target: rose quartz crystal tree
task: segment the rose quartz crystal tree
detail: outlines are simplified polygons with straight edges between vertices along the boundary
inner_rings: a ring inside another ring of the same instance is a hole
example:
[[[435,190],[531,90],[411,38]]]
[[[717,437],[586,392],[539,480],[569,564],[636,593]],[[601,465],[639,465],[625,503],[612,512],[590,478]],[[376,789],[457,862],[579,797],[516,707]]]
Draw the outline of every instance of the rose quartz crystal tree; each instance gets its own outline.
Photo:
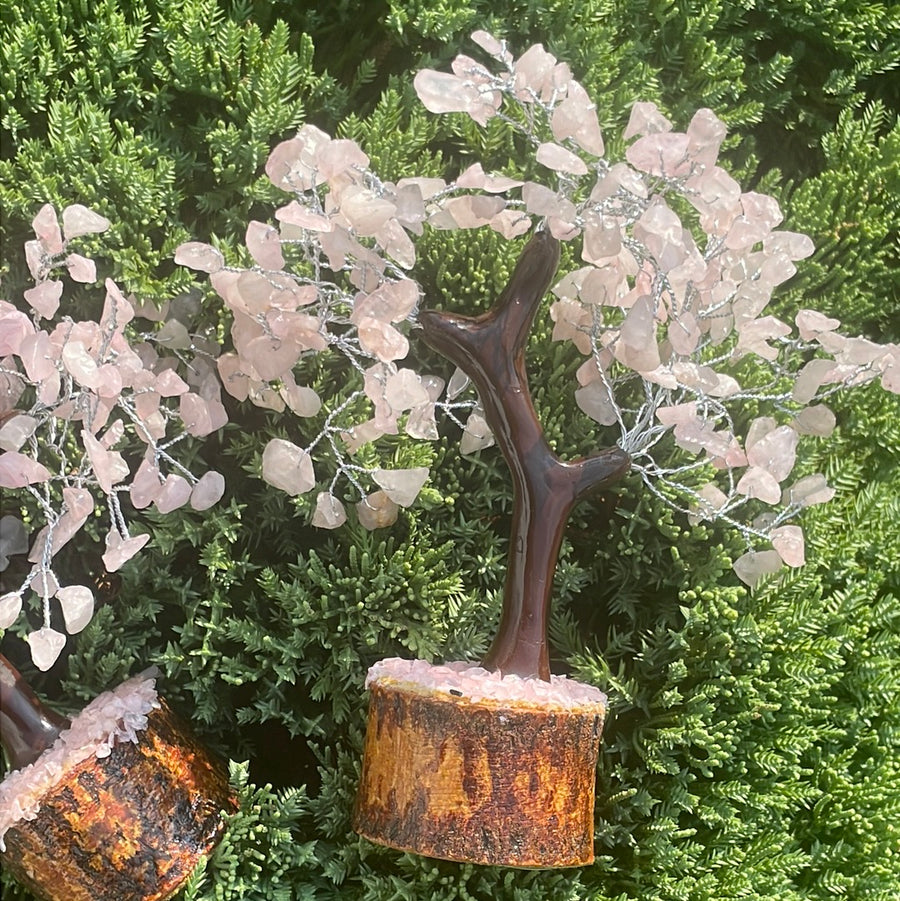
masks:
[[[107,554],[120,564],[144,538],[130,539],[117,497],[127,491],[135,507],[209,506],[222,492],[221,478],[210,473],[198,482],[170,454],[181,433],[204,436],[225,422],[212,367],[227,392],[238,400],[320,422],[301,442],[273,439],[262,454],[262,477],[293,496],[316,490],[312,524],[334,529],[346,521],[348,494],[365,528],[390,525],[426,484],[428,468],[376,468],[360,463],[359,448],[400,431],[423,441],[437,438],[437,412],[461,423],[463,453],[493,443],[482,403],[463,399],[468,377],[459,370],[448,382],[404,365],[423,293],[414,278],[415,240],[425,230],[490,228],[511,241],[538,230],[572,245],[576,266],[551,276],[553,338],[572,343],[582,358],[574,388],[576,404],[598,425],[598,444],[615,445],[648,489],[693,520],[723,519],[745,536],[747,549],[734,568],[749,585],[765,574],[804,563],[803,534],[792,521],[801,510],[833,496],[822,474],[791,479],[801,437],[830,434],[835,418],[824,402],[836,390],[878,379],[887,390],[900,392],[900,348],[838,333],[839,321],[802,309],[790,325],[765,311],[774,291],[814,249],[809,237],[777,229],[783,217],[774,198],[743,190],[717,161],[726,127],[710,110],[699,110],[682,133],[650,103],[635,103],[624,137],[630,142],[623,161],[608,160],[596,108],[572,72],[538,44],[515,60],[503,42],[478,31],[472,37],[490,64],[460,54],[447,72],[421,71],[414,88],[429,112],[466,114],[483,127],[512,129],[525,149],[520,174],[489,174],[477,161],[452,180],[411,176],[392,182],[376,175],[362,147],[308,125],[272,150],[265,173],[288,197],[270,222],[250,222],[245,243],[255,265],[232,267],[219,249],[197,241],[179,246],[175,261],[207,274],[230,316],[230,348],[201,347],[175,319],[144,335],[127,322],[137,309],[111,282],[100,323],[61,322],[49,333],[39,323],[54,316],[62,287],[48,273],[64,262],[73,278],[92,281],[88,262],[67,250],[67,240],[106,223],[76,205],[63,213],[64,241],[49,206],[40,212],[27,252],[36,287],[25,294],[33,316],[5,303],[0,311],[0,355],[7,393],[0,486],[29,491],[42,506],[49,526],[30,551],[35,567],[25,587],[83,611],[89,602],[51,577],[51,556],[90,514],[92,490],[107,500],[111,525]],[[334,405],[297,379],[305,359],[320,353],[344,357],[352,390]],[[126,428],[146,442],[147,454],[134,474],[114,448]],[[54,658],[62,636],[46,624],[31,640],[43,665]],[[8,626],[19,613],[22,591],[0,598],[0,625]],[[28,386],[36,397],[28,411],[16,407],[16,397]],[[192,354],[192,377],[176,375],[176,360]],[[315,467],[327,455],[334,476],[322,483]],[[54,447],[53,466],[40,461]]]
[[[174,318],[158,330],[136,330],[133,321],[137,313],[158,319],[157,311],[126,297],[109,278],[105,283],[105,300],[98,320],[77,321],[65,314],[63,269],[71,281],[89,284],[97,281],[95,262],[71,250],[69,243],[84,235],[106,231],[109,221],[77,203],[62,211],[62,230],[54,207],[46,204],[33,220],[36,239],[25,244],[26,260],[36,285],[23,293],[29,312],[0,300],[0,487],[8,499],[13,491],[26,492],[36,503],[44,524],[32,538],[28,560],[34,565],[19,587],[0,596],[0,628],[6,629],[18,619],[27,592],[36,593],[43,606],[43,626],[27,635],[34,664],[44,671],[54,664],[65,644],[67,634],[79,633],[93,617],[94,592],[85,585],[63,585],[54,569],[54,558],[94,514],[98,503],[106,506],[105,568],[115,572],[145,545],[149,534],[131,536],[120,496],[127,495],[131,507],[139,510],[152,504],[163,514],[189,503],[195,510],[206,510],[223,496],[224,478],[214,471],[197,478],[176,459],[177,444],[185,435],[206,436],[226,422],[211,354],[189,338],[185,327]],[[134,472],[118,449],[127,433],[139,440],[146,450]],[[27,551],[18,544],[25,530],[15,516],[3,517],[11,551]],[[51,601],[56,597],[63,615],[65,634],[51,625]]]
[[[313,458],[324,449],[338,459],[337,476],[317,497],[314,524],[336,528],[346,515],[334,488],[342,476],[359,488],[353,453],[363,444],[402,430],[417,438],[435,438],[434,410],[455,402],[465,378],[457,372],[444,393],[440,379],[404,368],[408,326],[418,321],[419,286],[407,273],[415,264],[414,240],[425,229],[491,228],[510,240],[542,227],[558,240],[574,243],[582,264],[556,278],[550,310],[556,340],[572,342],[585,360],[577,371],[576,402],[599,426],[611,429],[647,487],[693,518],[723,518],[746,536],[750,550],[735,566],[745,581],[803,560],[802,532],[788,523],[802,508],[831,498],[822,475],[789,481],[801,435],[829,435],[835,418],[822,401],[838,389],[880,378],[886,390],[900,391],[900,349],[838,334],[839,322],[809,309],[797,313],[795,328],[765,312],[774,289],[795,274],[794,262],[813,253],[806,235],[776,230],[783,217],[774,198],[742,189],[716,160],[726,127],[710,110],[700,110],[682,134],[651,103],[635,103],[624,137],[632,140],[623,162],[608,161],[595,106],[566,65],[535,44],[516,61],[502,43],[482,31],[472,37],[499,71],[461,54],[448,74],[425,69],[414,79],[419,98],[432,113],[463,112],[484,127],[494,119],[522,135],[543,181],[487,174],[478,162],[449,182],[434,177],[381,181],[356,142],[333,139],[310,124],[272,151],[265,172],[293,198],[274,213],[278,226],[252,222],[246,244],[257,265],[250,269],[228,267],[218,250],[203,244],[182,245],[177,259],[211,274],[211,282],[233,314],[233,348],[217,362],[227,391],[264,406],[307,414],[319,410],[320,399],[293,379],[294,365],[309,353],[344,353],[359,376],[359,393],[371,402],[372,418],[353,425],[331,410],[323,430],[302,447],[276,439],[263,456],[263,477],[296,495],[317,486]],[[364,525],[387,525],[425,482],[426,471],[371,472],[380,489],[357,508]],[[466,420],[462,448],[467,453],[492,443],[479,405]],[[770,410],[739,436],[736,425],[744,408],[762,403]],[[672,435],[681,459],[654,455],[666,436]],[[746,383],[739,380],[738,369],[746,356],[757,363]],[[768,541],[774,550],[752,550]]]

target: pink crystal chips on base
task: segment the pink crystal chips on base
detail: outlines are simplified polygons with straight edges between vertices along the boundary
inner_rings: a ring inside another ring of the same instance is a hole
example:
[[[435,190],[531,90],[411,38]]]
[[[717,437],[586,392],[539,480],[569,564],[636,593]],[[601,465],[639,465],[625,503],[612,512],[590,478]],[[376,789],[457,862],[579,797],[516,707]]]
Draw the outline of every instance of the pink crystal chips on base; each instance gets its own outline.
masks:
[[[395,657],[378,660],[368,671],[365,686],[367,690],[374,683],[379,681],[408,686],[418,691],[456,696],[472,703],[495,702],[500,706],[509,701],[542,709],[572,710],[587,706],[606,704],[607,696],[596,687],[561,675],[551,675],[549,680],[526,678],[513,674],[504,675],[499,671],[490,671],[476,664],[456,661],[439,664],[431,664],[423,660],[409,660]]]
[[[33,762],[10,772],[0,783],[0,850],[5,850],[4,834],[20,820],[33,820],[40,809],[41,800],[59,780],[81,762],[91,757],[104,758],[109,756],[114,746],[124,742],[138,743],[140,733],[147,728],[148,714],[160,706],[155,685],[157,670],[151,669],[131,678],[114,689],[97,696],[60,734],[56,741]]]

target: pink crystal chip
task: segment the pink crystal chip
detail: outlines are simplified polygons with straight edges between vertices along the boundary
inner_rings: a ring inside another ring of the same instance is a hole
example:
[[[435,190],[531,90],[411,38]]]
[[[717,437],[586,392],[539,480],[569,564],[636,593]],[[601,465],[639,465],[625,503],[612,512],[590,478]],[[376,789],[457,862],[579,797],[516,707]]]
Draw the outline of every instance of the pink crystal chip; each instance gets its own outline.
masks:
[[[27,635],[26,639],[30,645],[32,661],[39,670],[46,671],[50,669],[58,658],[66,642],[65,635],[49,627],[44,627]]]
[[[272,439],[266,446],[262,458],[262,476],[265,481],[293,496],[301,495],[315,486],[315,476],[312,461],[307,451],[284,439]]]
[[[322,492],[317,496],[315,509],[312,519],[312,525],[322,528],[331,529],[337,528],[346,522],[347,516],[343,504],[329,492]]]
[[[149,534],[126,538],[120,535],[114,528],[107,533],[105,541],[106,551],[101,557],[108,572],[116,572],[128,561],[140,551],[150,538]]]
[[[65,586],[57,590],[56,596],[60,603],[66,626],[66,631],[71,635],[82,631],[91,620],[94,610],[94,596],[90,589],[81,585]]]
[[[110,226],[109,220],[80,204],[73,204],[66,207],[62,212],[63,228],[66,238],[69,239],[86,234],[101,233],[107,230]]]
[[[369,495],[355,506],[360,524],[368,530],[390,526],[398,519],[399,505],[389,498],[385,491],[378,491]]]

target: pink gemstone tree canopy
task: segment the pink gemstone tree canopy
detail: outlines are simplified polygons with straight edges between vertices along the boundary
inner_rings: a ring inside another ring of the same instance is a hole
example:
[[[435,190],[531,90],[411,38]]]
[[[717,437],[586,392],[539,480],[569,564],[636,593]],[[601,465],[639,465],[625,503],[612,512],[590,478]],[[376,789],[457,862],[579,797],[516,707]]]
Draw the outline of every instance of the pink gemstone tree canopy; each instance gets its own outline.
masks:
[[[782,565],[803,565],[803,532],[790,522],[802,509],[831,497],[823,476],[793,476],[805,435],[827,436],[835,423],[826,398],[837,390],[875,380],[900,393],[900,348],[840,334],[838,321],[807,309],[787,323],[766,310],[774,293],[815,249],[807,236],[779,230],[783,216],[774,198],[743,190],[718,159],[726,127],[711,110],[698,110],[682,133],[651,103],[635,103],[627,126],[625,159],[609,159],[596,103],[564,63],[537,44],[516,58],[503,42],[480,30],[471,36],[485,62],[460,54],[447,72],[421,71],[413,82],[423,105],[434,114],[467,116],[482,127],[511,129],[528,152],[519,172],[492,173],[475,160],[452,180],[411,173],[375,173],[363,147],[308,124],[274,147],[264,170],[285,198],[269,221],[248,222],[244,241],[252,265],[235,265],[232,249],[194,240],[177,247],[175,261],[203,275],[221,302],[226,341],[125,294],[109,279],[97,321],[74,321],[67,306],[67,283],[96,284],[96,266],[69,243],[107,229],[108,220],[77,204],[39,210],[24,252],[35,286],[0,305],[0,488],[28,494],[42,511],[45,526],[31,539],[31,571],[21,589],[0,598],[0,628],[17,620],[26,591],[41,598],[46,618],[32,641],[42,665],[51,665],[63,634],[50,623],[50,599],[59,598],[68,631],[77,631],[91,614],[86,595],[61,584],[53,572],[53,557],[99,507],[107,510],[104,563],[111,571],[123,565],[148,538],[128,532],[126,509],[208,510],[227,489],[219,472],[195,476],[177,459],[177,444],[185,437],[203,440],[228,420],[222,392],[284,417],[285,433],[266,447],[259,464],[262,478],[295,498],[312,492],[311,523],[337,529],[352,513],[365,528],[388,527],[427,485],[428,466],[372,461],[371,445],[401,432],[421,441],[436,440],[441,415],[460,423],[462,452],[476,452],[494,443],[482,399],[466,393],[467,377],[421,373],[406,362],[424,298],[414,275],[417,239],[426,230],[491,229],[510,242],[539,231],[571,246],[574,265],[550,276],[549,314],[555,340],[572,344],[580,362],[572,388],[576,404],[596,425],[599,446],[614,446],[630,459],[633,476],[693,521],[722,518],[746,538],[747,550],[734,569],[749,584]],[[321,354],[344,359],[347,378],[339,399],[321,396],[308,382],[308,362]],[[133,438],[144,449],[136,460],[126,449]]]
[[[173,448],[185,434],[203,437],[221,428],[227,418],[220,400],[221,387],[209,353],[192,347],[185,327],[173,319],[158,331],[136,329],[137,302],[107,278],[97,320],[73,320],[64,295],[64,280],[53,277],[65,269],[72,282],[96,282],[95,263],[70,250],[70,242],[84,235],[103,233],[110,221],[77,203],[63,209],[61,229],[55,209],[47,204],[32,221],[36,239],[26,244],[26,259],[37,286],[23,293],[30,314],[6,301],[0,301],[0,490],[28,492],[44,520],[24,549],[32,566],[18,589],[0,596],[0,628],[7,629],[21,616],[23,597],[30,591],[40,599],[44,623],[26,635],[34,664],[44,671],[56,663],[68,636],[84,630],[94,613],[94,595],[90,586],[64,584],[55,572],[55,557],[97,512],[107,510],[103,564],[110,573],[119,570],[149,541],[149,534],[131,535],[125,513],[129,504],[134,508],[152,506],[164,513],[188,504],[203,511],[223,497],[224,478],[212,471],[198,479],[179,462]],[[62,630],[51,622],[51,601],[55,599],[62,617]],[[138,448],[137,460],[125,459],[127,439],[134,439]]]
[[[453,179],[406,177],[392,183],[375,174],[363,149],[308,125],[273,150],[265,171],[292,198],[276,212],[277,233],[255,222],[247,244],[258,265],[249,271],[225,267],[211,275],[213,285],[233,312],[234,350],[219,358],[226,390],[277,410],[290,404],[275,376],[291,380],[294,364],[305,355],[329,351],[345,354],[362,376],[361,393],[371,404],[372,417],[349,426],[336,414],[303,448],[313,461],[324,448],[337,458],[337,475],[316,503],[315,522],[326,527],[344,522],[333,491],[342,475],[358,489],[363,473],[351,459],[362,446],[402,430],[415,437],[435,438],[434,410],[457,416],[459,385],[405,368],[409,326],[418,320],[420,288],[408,273],[415,263],[415,239],[426,226],[443,230],[489,228],[511,240],[538,228],[575,245],[582,264],[555,277],[549,311],[557,340],[571,342],[585,359],[577,373],[576,402],[632,459],[632,468],[647,485],[692,518],[724,518],[746,535],[749,554],[737,571],[750,582],[784,562],[794,565],[802,558],[802,533],[774,545],[776,555],[759,558],[753,548],[767,541],[807,504],[825,498],[815,492],[800,503],[790,479],[801,435],[827,435],[835,422],[823,399],[841,387],[879,378],[887,390],[898,390],[899,349],[839,335],[837,321],[804,309],[793,325],[765,312],[770,298],[814,249],[807,236],[777,229],[783,217],[775,199],[740,187],[717,159],[727,129],[710,109],[699,110],[682,133],[651,103],[635,103],[625,135],[630,141],[623,161],[608,161],[596,106],[566,66],[537,44],[515,59],[504,43],[481,31],[472,39],[490,58],[488,65],[460,54],[447,72],[421,71],[413,84],[428,111],[468,115],[482,127],[498,117],[531,145],[542,180],[493,175],[475,162]],[[479,402],[465,421],[461,448],[470,453],[493,443]],[[389,523],[396,511],[382,490],[364,496],[362,521],[373,526]],[[775,415],[754,418],[744,436],[737,433],[743,410],[764,397]],[[271,249],[279,241],[284,251],[301,248],[304,267],[273,267],[284,258]],[[745,357],[755,359],[757,376],[752,385],[740,382],[738,366]],[[305,457],[296,457],[306,476],[289,476],[290,488],[313,489]],[[214,260],[190,245],[202,271]],[[679,460],[661,449],[672,440]]]

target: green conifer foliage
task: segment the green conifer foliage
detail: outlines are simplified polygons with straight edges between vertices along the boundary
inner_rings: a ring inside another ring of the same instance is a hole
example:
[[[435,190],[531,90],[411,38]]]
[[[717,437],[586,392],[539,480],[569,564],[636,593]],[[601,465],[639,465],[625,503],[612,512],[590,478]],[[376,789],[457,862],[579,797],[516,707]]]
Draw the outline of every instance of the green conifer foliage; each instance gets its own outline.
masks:
[[[822,139],[825,166],[820,174],[797,185],[790,198],[790,211],[797,228],[811,235],[819,251],[797,277],[795,296],[818,301],[819,308],[880,340],[897,340],[900,335],[900,210],[895,200],[900,196],[900,121],[876,101],[856,116],[849,108],[841,113],[836,128]]]
[[[249,7],[231,19],[216,0],[153,4],[30,1],[15,5],[3,19],[0,46],[0,92],[3,98],[3,152],[0,161],[0,201],[4,242],[16,247],[27,237],[26,225],[39,204],[81,202],[113,219],[114,277],[128,283],[130,289],[161,302],[186,287],[185,275],[170,264],[175,247],[191,233],[215,234],[232,239],[242,234],[260,187],[258,176],[272,137],[298,127],[310,110],[323,107],[331,79],[312,73],[312,41],[276,21],[265,35],[249,18]]]
[[[746,590],[730,571],[741,542],[718,527],[690,525],[632,482],[580,506],[569,525],[554,586],[553,667],[608,690],[611,705],[598,776],[595,865],[558,873],[505,870],[432,861],[377,848],[352,834],[350,820],[363,737],[365,668],[379,657],[476,658],[485,650],[497,615],[511,499],[507,473],[495,450],[462,458],[450,429],[436,446],[417,447],[401,436],[392,448],[399,465],[430,465],[433,477],[420,502],[388,530],[371,533],[349,526],[327,536],[308,527],[310,501],[266,490],[257,475],[265,441],[302,426],[234,405],[221,442],[195,449],[225,471],[229,494],[212,511],[143,519],[154,540],[116,579],[64,665],[33,683],[69,711],[147,664],[161,666],[160,690],[212,746],[229,758],[241,803],[226,840],[178,901],[319,899],[441,901],[662,901],[891,899],[900,880],[900,466],[900,403],[869,388],[835,405],[840,430],[800,466],[826,470],[839,496],[804,519],[810,563],[786,579]],[[129,291],[157,298],[188,288],[187,275],[169,264],[174,247],[189,236],[229,242],[258,210],[260,166],[270,145],[308,118],[325,124],[358,99],[372,105],[342,119],[340,134],[360,141],[385,176],[438,173],[485,152],[502,171],[517,148],[454,122],[423,115],[412,103],[408,74],[429,55],[453,56],[471,28],[499,25],[519,46],[543,39],[603,101],[602,124],[620,124],[634,98],[660,100],[677,119],[705,102],[730,121],[732,162],[759,176],[764,191],[791,178],[783,198],[787,227],[812,233],[820,249],[781,296],[783,305],[820,308],[881,340],[897,336],[898,106],[885,75],[898,51],[888,4],[806,3],[442,1],[315,4],[54,2],[29,0],[13,9],[1,40],[4,144],[0,173],[5,238],[17,251],[26,223],[43,201],[85,202],[116,222],[113,273]],[[431,304],[477,311],[506,280],[518,250],[487,234],[430,235],[420,244],[418,273]],[[587,453],[597,441],[572,400],[573,364],[551,347],[546,321],[533,334],[532,351],[551,364],[532,376],[535,402],[550,441],[564,457]],[[86,577],[102,576],[97,549],[86,543],[67,555]],[[2,874],[4,899],[32,901]],[[433,372],[441,363],[417,345],[417,359]],[[323,368],[309,382],[322,389],[335,374]],[[378,78],[367,76],[366,58],[379,60]],[[322,74],[326,66],[344,77],[340,86]]]

